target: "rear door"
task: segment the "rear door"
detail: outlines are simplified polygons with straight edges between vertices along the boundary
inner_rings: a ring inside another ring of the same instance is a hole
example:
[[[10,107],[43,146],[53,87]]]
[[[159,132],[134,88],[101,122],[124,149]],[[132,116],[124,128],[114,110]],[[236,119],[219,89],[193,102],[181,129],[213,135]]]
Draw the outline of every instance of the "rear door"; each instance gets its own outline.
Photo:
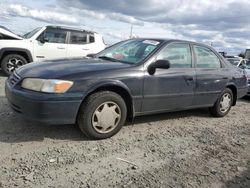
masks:
[[[195,106],[199,106],[210,105],[214,104],[219,95],[224,89],[229,79],[228,73],[228,69],[223,67],[223,65],[221,62],[220,58],[210,49],[206,47],[195,45],[193,47],[195,56],[196,68],[195,67],[196,73],[196,82],[194,104]]]
[[[67,57],[82,57],[87,55],[94,52],[93,51],[94,39],[92,35],[86,32],[80,31],[71,31],[70,33],[69,42],[68,46]]]
[[[34,53],[35,61],[39,60],[50,59],[62,58],[66,57],[67,47],[68,45],[66,41],[67,35],[67,31],[65,30],[54,28],[47,28],[34,42]],[[40,42],[41,40],[41,38],[43,38],[45,42],[44,43]]]

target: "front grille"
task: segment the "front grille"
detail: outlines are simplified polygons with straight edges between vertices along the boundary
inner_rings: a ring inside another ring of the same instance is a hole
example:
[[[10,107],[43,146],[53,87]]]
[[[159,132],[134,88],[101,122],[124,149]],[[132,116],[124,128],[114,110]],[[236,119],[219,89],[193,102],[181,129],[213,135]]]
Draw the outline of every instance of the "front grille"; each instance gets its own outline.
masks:
[[[22,78],[18,75],[17,74],[15,71],[11,76],[10,74],[9,81],[11,85],[16,85],[21,79]]]

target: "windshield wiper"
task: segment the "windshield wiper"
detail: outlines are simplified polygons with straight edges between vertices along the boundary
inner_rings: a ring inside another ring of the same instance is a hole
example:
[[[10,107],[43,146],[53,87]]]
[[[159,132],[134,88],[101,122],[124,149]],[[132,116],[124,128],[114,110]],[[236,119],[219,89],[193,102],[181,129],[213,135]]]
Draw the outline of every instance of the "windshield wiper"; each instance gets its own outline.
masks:
[[[98,58],[110,61],[115,62],[119,61],[115,59],[107,56],[99,56]]]

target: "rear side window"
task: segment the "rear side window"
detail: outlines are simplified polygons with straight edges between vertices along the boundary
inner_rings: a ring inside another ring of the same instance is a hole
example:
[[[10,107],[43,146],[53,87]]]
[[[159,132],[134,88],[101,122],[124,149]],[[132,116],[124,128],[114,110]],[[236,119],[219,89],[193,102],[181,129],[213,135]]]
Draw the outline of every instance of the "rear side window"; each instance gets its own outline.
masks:
[[[41,38],[43,37],[48,43],[64,43],[66,42],[66,38],[67,32],[65,30],[51,29],[47,29],[38,37]]]
[[[89,43],[94,43],[95,41],[95,39],[93,35],[90,35],[89,38]]]
[[[159,60],[169,60],[170,64],[170,68],[191,68],[192,66],[191,50],[189,44],[173,43],[175,44],[171,44],[162,49],[159,54],[158,54],[156,59]]]
[[[194,46],[194,51],[196,55],[196,67],[199,68],[221,68],[221,63],[219,59],[215,54],[215,53],[208,48],[204,47],[196,46]]]
[[[68,43],[73,44],[86,44],[87,42],[87,35],[88,37],[87,33],[81,32],[76,32],[72,31],[70,37],[70,42]]]

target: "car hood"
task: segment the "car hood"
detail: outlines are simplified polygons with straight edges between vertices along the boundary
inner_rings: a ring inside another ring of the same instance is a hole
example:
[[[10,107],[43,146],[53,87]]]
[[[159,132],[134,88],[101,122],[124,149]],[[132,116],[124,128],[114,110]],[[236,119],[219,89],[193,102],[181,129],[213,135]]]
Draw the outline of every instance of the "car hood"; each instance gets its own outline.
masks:
[[[18,40],[23,39],[23,38],[12,32],[8,29],[3,26],[0,25],[0,40],[7,39],[16,39]]]
[[[83,58],[74,58],[70,59],[62,59],[40,62],[36,62],[25,65],[21,67],[17,70],[17,74],[23,78],[31,77],[42,78],[50,79],[70,77],[77,77],[77,75],[81,75],[84,73],[90,73],[92,72],[110,70],[124,68],[128,67],[133,65],[118,62],[114,62],[93,58],[95,59]]]

